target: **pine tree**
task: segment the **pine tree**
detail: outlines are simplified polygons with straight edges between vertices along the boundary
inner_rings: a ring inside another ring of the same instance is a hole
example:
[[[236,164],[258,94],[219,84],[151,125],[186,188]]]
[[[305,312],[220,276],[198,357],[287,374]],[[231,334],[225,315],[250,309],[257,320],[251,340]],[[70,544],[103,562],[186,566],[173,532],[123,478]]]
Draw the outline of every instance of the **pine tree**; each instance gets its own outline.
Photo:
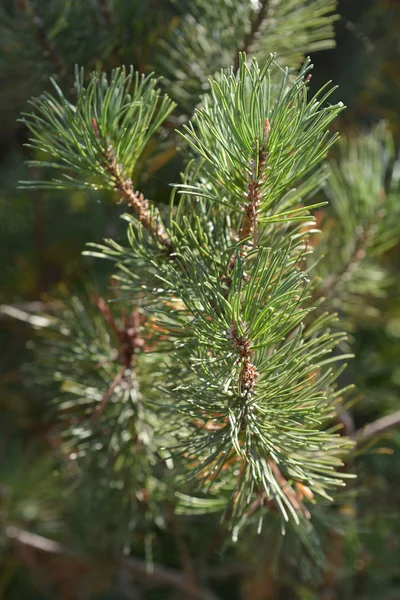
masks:
[[[330,540],[340,544],[341,515],[352,506],[354,459],[367,442],[399,421],[397,412],[356,432],[350,411],[356,397],[346,361],[352,358],[354,322],[374,317],[371,298],[381,298],[391,282],[378,258],[399,243],[399,195],[393,139],[384,123],[357,138],[337,140],[335,121],[345,106],[330,99],[335,89],[330,83],[310,94],[311,64],[304,54],[331,46],[334,2],[197,2],[162,8],[172,19],[151,60],[156,74],[116,65],[127,52],[115,36],[128,16],[136,25],[151,16],[135,2],[70,4],[61,20],[59,7],[17,2],[18,14],[6,9],[5,32],[14,36],[13,19],[28,18],[30,40],[43,54],[35,59],[34,86],[40,81],[39,58],[53,71],[52,88],[33,98],[19,120],[30,133],[28,145],[32,177],[19,183],[24,190],[43,190],[57,202],[57,194],[116,198],[119,203],[113,210],[114,232],[101,243],[90,240],[84,254],[90,269],[81,280],[49,298],[39,315],[12,305],[1,311],[37,327],[34,362],[26,366],[26,380],[41,392],[51,453],[35,461],[31,476],[38,487],[32,518],[24,507],[24,494],[2,502],[5,537],[25,552],[52,597],[163,598],[167,592],[177,598],[234,597],[213,583],[213,560],[223,552],[233,576],[241,580],[242,598],[273,598],[272,581],[258,583],[250,569],[240,570],[236,558],[250,554],[252,545],[262,556],[267,542],[282,574],[314,581],[329,570]],[[109,25],[90,47],[79,48],[88,71],[77,67],[72,80],[67,35],[81,36],[87,22],[94,28],[98,19]],[[149,179],[160,167],[171,179],[158,191]],[[63,571],[71,573],[72,585],[63,579]],[[61,495],[62,511],[54,510]]]

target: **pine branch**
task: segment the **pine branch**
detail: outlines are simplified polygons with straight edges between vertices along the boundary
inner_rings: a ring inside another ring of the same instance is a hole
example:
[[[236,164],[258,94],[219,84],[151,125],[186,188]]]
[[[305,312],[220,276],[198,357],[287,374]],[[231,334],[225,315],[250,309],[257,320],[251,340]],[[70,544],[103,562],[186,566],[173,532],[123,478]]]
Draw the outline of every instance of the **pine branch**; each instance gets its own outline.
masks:
[[[262,27],[267,16],[270,3],[270,0],[261,0],[259,9],[254,18],[251,24],[250,31],[245,35],[242,46],[239,50],[235,55],[235,60],[233,70],[237,71],[239,64],[239,56],[240,52],[247,54],[251,53],[252,46],[258,35]]]
[[[270,126],[269,119],[266,117],[264,127],[264,140],[256,156],[256,160],[252,161],[250,180],[247,187],[246,194],[246,202],[244,206],[244,216],[240,228],[238,238],[239,243],[247,239],[253,232],[253,249],[256,249],[257,243],[257,217],[260,205],[263,198],[262,193],[262,186],[265,182],[265,167],[268,156],[267,147],[267,142],[270,131]],[[236,251],[229,260],[228,271],[231,272],[234,266],[237,256]],[[222,281],[226,283],[229,289],[231,282],[230,276],[222,275]]]
[[[208,77],[223,68],[229,68],[233,63],[233,73],[238,70],[240,60],[238,54],[241,49],[251,58],[256,57],[261,61],[265,60],[271,51],[275,52],[282,63],[291,68],[298,69],[307,54],[334,46],[334,33],[333,24],[337,17],[334,13],[337,0],[299,0],[283,1],[259,0],[257,9],[252,1],[233,0],[229,2],[222,0],[216,0],[211,4],[206,0],[193,0],[184,8],[186,9],[169,39],[161,41],[163,52],[158,61],[162,70],[169,78],[167,85],[169,94],[178,100],[179,105],[190,115],[200,97],[208,87]]]
[[[331,351],[340,339],[325,331],[326,315],[310,334],[301,325],[308,310],[303,307],[306,298],[305,277],[298,267],[306,236],[295,223],[310,218],[309,208],[303,204],[303,189],[290,191],[319,162],[335,139],[326,131],[332,118],[343,106],[325,107],[326,90],[307,102],[308,62],[293,82],[276,64],[272,55],[261,69],[254,59],[249,65],[241,54],[239,72],[228,71],[210,82],[211,93],[185,129],[185,137],[195,155],[179,191],[182,198],[176,210],[171,210],[171,234],[177,260],[158,267],[162,289],[152,295],[163,302],[158,321],[161,333],[176,349],[161,389],[171,398],[166,407],[183,457],[189,457],[186,474],[192,485],[217,496],[209,505],[224,509],[230,527],[235,531],[254,510],[262,521],[265,508],[275,507],[285,520],[299,522],[309,514],[300,497],[312,502],[317,494],[327,498],[328,488],[339,484],[340,455],[350,442],[320,428],[333,415],[333,407],[324,395],[338,372],[325,367],[320,358]],[[287,224],[287,236],[266,237],[275,222]],[[307,193],[319,186],[318,175],[307,183]],[[232,249],[231,229],[238,231],[238,241]],[[242,247],[253,234],[253,244],[247,253]],[[313,448],[309,456],[304,448],[305,436]],[[320,467],[316,466],[328,459],[329,467]],[[327,363],[340,359],[339,355],[327,359]],[[134,279],[135,258],[130,269]],[[177,413],[182,417],[179,426],[176,420]],[[259,227],[265,236],[259,239]]]
[[[150,139],[175,105],[165,96],[161,97],[156,87],[157,80],[149,76],[140,76],[131,69],[127,74],[125,68],[113,70],[110,80],[103,74],[92,73],[88,87],[84,87],[84,71],[76,71],[75,84],[76,96],[74,105],[67,100],[56,83],[54,96],[47,93],[31,101],[35,110],[30,114],[25,114],[22,120],[34,135],[27,146],[44,151],[53,161],[30,161],[30,166],[42,166],[65,171],[62,179],[53,179],[49,181],[30,181],[20,182],[23,187],[70,189],[78,188],[99,190],[104,189],[117,191],[123,200],[131,207],[136,218],[158,243],[162,245],[169,256],[172,252],[171,241],[157,211],[142,194],[133,189],[131,176],[137,161]]]
[[[367,425],[354,433],[353,437],[358,445],[364,444],[364,443],[377,436],[384,434],[394,428],[400,425],[400,410],[389,415],[385,416],[379,419],[374,422]]]
[[[195,157],[188,165],[182,185],[174,188],[168,225],[160,230],[147,201],[133,189],[130,173],[151,132],[155,112],[159,107],[158,123],[171,108],[167,99],[160,110],[153,82],[119,72],[110,80],[93,78],[86,92],[78,86],[79,102],[71,106],[58,91],[59,101],[47,97],[37,102],[39,117],[29,116],[35,146],[55,156],[57,168],[75,169],[81,179],[55,180],[56,186],[99,186],[118,191],[135,214],[123,216],[128,222],[129,249],[111,241],[102,252],[120,265],[120,284],[131,298],[139,298],[152,315],[149,330],[159,361],[145,352],[137,358],[147,378],[141,378],[140,398],[134,393],[130,407],[131,385],[119,385],[135,359],[131,349],[140,339],[140,334],[129,337],[126,321],[118,327],[105,305],[100,307],[105,323],[81,332],[82,309],[70,316],[71,326],[61,357],[70,352],[51,373],[64,383],[59,403],[67,415],[91,415],[96,408],[104,412],[100,424],[114,430],[116,416],[125,411],[130,441],[127,449],[118,415],[118,434],[113,443],[130,465],[139,429],[148,417],[150,444],[146,438],[142,460],[134,473],[140,489],[147,486],[154,464],[159,464],[157,435],[164,436],[182,475],[176,477],[178,509],[223,511],[235,538],[248,517],[262,522],[267,508],[278,510],[283,520],[301,524],[308,515],[302,499],[330,498],[330,489],[343,484],[342,457],[351,443],[326,427],[335,412],[329,395],[341,367],[330,366],[343,357],[330,354],[345,335],[330,332],[331,317],[324,315],[303,326],[310,309],[307,303],[307,275],[299,269],[309,231],[301,223],[310,221],[310,206],[304,199],[321,185],[319,171],[310,176],[335,140],[328,128],[343,105],[324,105],[332,90],[323,90],[307,101],[308,60],[294,80],[270,56],[263,66],[241,54],[238,74],[229,69],[210,81],[210,93],[183,134]],[[100,428],[76,427],[69,422],[64,443],[78,452],[80,462],[96,460],[91,449],[94,439],[98,440],[102,459],[114,469]],[[147,241],[146,230],[175,256],[167,261]],[[105,324],[112,328],[119,342],[118,365],[110,340]],[[82,368],[79,377],[71,373],[71,363]],[[82,348],[90,349],[90,364],[85,363]],[[194,498],[192,491],[202,490],[203,498]],[[177,206],[173,202],[176,192],[182,194]],[[238,240],[232,240],[232,231],[238,232]],[[253,236],[251,248],[244,246]]]

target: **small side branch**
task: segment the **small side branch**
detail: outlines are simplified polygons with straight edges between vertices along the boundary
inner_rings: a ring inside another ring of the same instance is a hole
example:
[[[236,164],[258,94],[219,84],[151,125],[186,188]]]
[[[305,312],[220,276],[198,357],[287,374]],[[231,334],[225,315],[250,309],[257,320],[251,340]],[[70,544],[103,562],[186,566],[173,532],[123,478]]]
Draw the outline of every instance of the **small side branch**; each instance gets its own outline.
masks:
[[[91,418],[91,422],[94,423],[100,418],[106,406],[109,399],[112,395],[117,386],[120,384],[123,379],[127,369],[124,367],[122,367],[108,388],[95,411],[92,414]]]
[[[132,310],[128,316],[122,318],[122,325],[118,326],[108,304],[100,296],[96,296],[94,300],[105,321],[113,330],[117,338],[119,345],[119,360],[121,368],[108,388],[101,400],[97,408],[92,415],[91,420],[92,423],[96,422],[102,414],[106,406],[109,399],[118,385],[122,382],[126,374],[130,369],[135,367],[136,361],[136,354],[144,349],[145,345],[145,341],[142,336],[143,317],[138,310]]]
[[[353,437],[358,445],[360,445],[379,435],[381,435],[398,426],[400,426],[400,410],[392,414],[381,418],[372,423],[369,424],[357,431],[355,433]]]
[[[227,333],[227,335],[232,341],[238,355],[237,361],[241,364],[241,370],[239,378],[240,386],[241,391],[247,395],[252,393],[254,386],[259,375],[254,364],[251,361],[252,357],[251,344],[250,340],[238,334],[237,327],[234,321]]]
[[[64,553],[69,555],[71,552],[59,542],[41,536],[21,529],[15,526],[6,526],[5,532],[8,539],[17,541],[21,544],[29,546],[34,549],[51,554],[59,554]]]
[[[146,230],[153,233],[159,242],[164,246],[168,253],[168,255],[172,253],[172,245],[166,230],[162,224],[151,212],[149,201],[144,198],[143,194],[134,190],[131,178],[123,176],[122,167],[117,162],[114,150],[110,142],[105,150],[97,121],[93,117],[92,122],[93,131],[102,148],[102,153],[108,173],[110,174],[114,181],[115,190],[119,192],[122,200],[132,209],[136,217]]]
[[[281,472],[277,464],[268,456],[267,461],[272,473],[276,480],[282,492],[295,511],[304,515],[305,518],[310,519],[311,515],[304,503],[302,499],[306,499],[312,502],[315,499],[313,493],[309,487],[298,481],[294,481],[294,486],[291,485]],[[256,498],[250,505],[246,512],[247,517],[248,516],[252,515],[261,505],[271,510],[276,510],[276,503],[274,499],[268,496],[265,490],[259,490]]]
[[[337,405],[335,411],[338,422],[342,424],[343,429],[341,431],[345,436],[352,437],[355,431],[354,420],[350,411],[345,409],[342,405]]]
[[[337,273],[330,275],[325,282],[322,289],[322,295],[326,298],[331,297],[333,293],[341,282],[349,279],[361,260],[366,256],[366,244],[367,236],[364,231],[357,237],[353,253],[351,256]]]
[[[44,303],[36,302],[26,303],[12,305],[0,305],[0,320],[4,317],[10,317],[28,324],[37,328],[44,328],[48,327],[52,324],[52,320],[49,317],[33,314],[30,311],[34,312],[43,309]]]
[[[268,156],[266,146],[271,127],[267,117],[264,123],[264,138],[263,143],[259,150],[257,160],[257,167],[255,164],[247,190],[247,201],[245,207],[245,213],[239,233],[239,241],[243,241],[253,233],[253,246],[257,246],[257,217],[258,211],[261,201],[261,187],[264,182],[263,172]]]
[[[253,233],[253,247],[256,248],[258,235],[257,228],[257,219],[258,211],[261,201],[261,187],[264,182],[264,177],[263,172],[268,156],[266,148],[267,142],[271,127],[267,117],[264,123],[264,139],[262,145],[259,149],[257,159],[252,166],[252,171],[251,178],[247,187],[246,203],[244,207],[244,214],[237,241],[242,242],[246,239]],[[231,258],[228,265],[228,273],[232,272],[236,261],[236,253],[234,253]],[[229,288],[231,282],[230,275],[224,275],[222,279],[226,282]]]

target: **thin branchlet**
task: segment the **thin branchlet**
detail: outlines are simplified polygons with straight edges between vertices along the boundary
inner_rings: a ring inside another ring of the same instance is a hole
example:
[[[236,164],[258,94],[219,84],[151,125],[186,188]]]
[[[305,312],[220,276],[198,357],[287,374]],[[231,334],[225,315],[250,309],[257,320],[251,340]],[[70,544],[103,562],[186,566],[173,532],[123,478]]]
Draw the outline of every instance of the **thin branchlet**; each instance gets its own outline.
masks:
[[[123,318],[123,325],[118,328],[108,303],[100,296],[95,298],[95,302],[105,321],[112,329],[116,335],[119,343],[119,361],[122,367],[131,368],[134,364],[135,353],[144,349],[145,342],[141,334],[141,328],[144,322],[144,316],[137,310],[132,310],[127,318]]]
[[[233,322],[227,333],[227,337],[231,339],[238,356],[237,360],[241,365],[241,369],[239,378],[240,386],[240,390],[247,396],[252,394],[256,381],[259,375],[255,366],[252,361],[251,341],[243,336],[239,335],[235,322]]]
[[[375,437],[385,434],[392,429],[400,425],[400,410],[399,410],[391,414],[383,417],[373,422],[368,424],[359,430],[353,433],[353,438],[356,442],[358,446],[371,441]]]
[[[258,152],[258,163],[257,168],[253,167],[251,177],[247,189],[247,201],[245,207],[245,213],[239,233],[239,241],[243,241],[253,233],[253,246],[256,247],[257,243],[257,216],[261,200],[261,187],[264,182],[264,169],[268,156],[266,146],[271,127],[267,117],[264,122],[264,137],[262,145]]]
[[[267,117],[264,122],[264,137],[263,142],[258,152],[256,168],[256,161],[253,161],[250,180],[247,187],[246,202],[244,206],[244,215],[238,237],[239,242],[244,242],[253,232],[253,248],[256,248],[258,239],[257,218],[260,205],[262,199],[261,194],[261,188],[265,180],[264,170],[268,158],[267,143],[271,127]],[[236,261],[237,254],[236,253],[231,256],[228,266],[228,272],[232,272]],[[230,286],[231,278],[226,276],[222,279]]]
[[[43,56],[50,61],[54,68],[56,73],[61,74],[66,72],[66,66],[62,60],[57,54],[56,49],[47,32],[44,21],[36,11],[28,0],[17,0],[17,6],[19,10],[29,17],[35,29],[35,37],[36,41],[43,51]]]
[[[136,309],[132,310],[128,316],[122,319],[122,325],[118,326],[108,304],[101,296],[95,297],[95,302],[105,321],[111,328],[114,332],[117,338],[119,346],[119,361],[121,368],[105,393],[92,416],[92,422],[97,421],[103,412],[116,387],[123,381],[127,373],[136,366],[136,354],[145,349],[145,341],[142,336],[142,326],[144,322],[144,316]]]
[[[172,251],[172,246],[171,241],[164,226],[160,222],[151,212],[149,200],[145,199],[142,193],[134,190],[132,180],[128,177],[124,176],[122,166],[118,164],[112,144],[109,142],[106,149],[103,145],[98,124],[95,118],[92,118],[92,125],[93,131],[102,148],[101,152],[108,172],[114,180],[115,190],[119,192],[123,201],[132,209],[136,217],[146,230],[153,233],[156,238],[165,248],[170,255]]]

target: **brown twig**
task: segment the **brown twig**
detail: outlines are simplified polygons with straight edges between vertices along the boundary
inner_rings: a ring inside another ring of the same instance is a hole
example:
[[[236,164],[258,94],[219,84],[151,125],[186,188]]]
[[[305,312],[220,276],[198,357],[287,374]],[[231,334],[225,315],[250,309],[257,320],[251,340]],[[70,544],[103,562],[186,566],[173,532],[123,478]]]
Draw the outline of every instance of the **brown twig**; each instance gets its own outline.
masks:
[[[238,334],[236,323],[232,322],[230,329],[228,330],[227,335],[232,341],[238,355],[238,362],[241,363],[241,370],[239,379],[241,391],[248,395],[252,393],[254,386],[259,375],[254,364],[251,361],[252,356],[251,345],[251,341]]]
[[[343,531],[338,529],[329,531],[327,557],[329,567],[325,573],[323,585],[319,591],[321,600],[330,600],[337,597],[335,592],[338,572],[341,567],[343,558],[343,550],[345,538]],[[400,410],[392,414],[381,418],[369,424],[354,432],[350,436],[355,442],[357,448],[370,441],[377,436],[382,435],[394,428],[400,425]],[[346,502],[341,506],[340,511],[343,515],[352,515],[352,518],[356,517],[356,509],[354,504],[349,497]],[[344,468],[347,472],[351,471],[350,466],[354,460],[354,453],[347,462]]]
[[[122,171],[122,167],[117,163],[115,153],[111,143],[108,144],[105,150],[97,121],[94,117],[92,120],[92,129],[102,149],[101,151],[108,171],[114,181],[115,190],[119,192],[123,201],[127,203],[128,206],[132,208],[135,215],[144,228],[153,233],[159,242],[164,246],[169,256],[172,252],[172,245],[170,239],[166,230],[162,223],[151,213],[149,201],[144,198],[143,194],[134,190],[132,181],[129,177],[125,177]]]
[[[135,572],[137,576],[141,576],[147,578],[151,578],[154,583],[161,585],[169,585],[186,593],[188,592],[186,577],[184,576],[178,571],[158,565],[153,565],[151,572],[149,572],[148,566],[145,562],[138,559],[129,557],[121,559],[121,564],[126,568]],[[217,598],[210,590],[200,587],[196,587],[193,591],[193,597],[199,600],[217,600]]]
[[[261,187],[265,180],[263,172],[268,156],[266,148],[271,126],[267,117],[264,123],[264,138],[263,143],[259,150],[257,160],[257,168],[255,163],[252,169],[251,177],[247,187],[246,203],[244,207],[244,214],[237,241],[242,242],[246,239],[253,233],[253,247],[255,248],[257,244],[257,219],[258,211],[261,201]],[[236,261],[237,254],[233,253],[228,265],[228,272],[232,272]],[[231,281],[229,276],[222,277],[230,287]]]
[[[106,406],[109,399],[112,395],[115,389],[121,382],[125,375],[126,371],[126,367],[122,367],[105,393],[96,409],[92,414],[91,418],[91,422],[94,423],[100,418]]]
[[[400,410],[388,415],[383,417],[365,426],[359,430],[354,433],[353,438],[356,442],[358,446],[368,441],[374,437],[384,434],[390,430],[400,425]]]
[[[264,138],[263,143],[258,153],[258,161],[257,170],[253,170],[247,190],[247,202],[245,206],[245,213],[239,233],[239,241],[242,241],[250,236],[253,231],[253,246],[257,246],[257,216],[259,207],[261,200],[260,188],[264,182],[263,170],[268,156],[266,146],[271,127],[267,117],[264,123]]]
[[[118,326],[108,304],[100,296],[96,296],[94,299],[105,321],[112,329],[116,335],[119,343],[119,360],[121,368],[108,388],[101,400],[97,408],[92,415],[91,419],[92,423],[97,421],[103,412],[109,399],[118,385],[122,382],[126,373],[135,366],[135,354],[144,349],[145,342],[141,334],[141,329],[144,319],[138,310],[132,310],[128,317],[122,319],[122,326]]]
[[[258,36],[260,32],[261,28],[267,17],[270,1],[268,0],[261,0],[259,9],[252,22],[249,32],[245,35],[242,46],[237,53],[235,57],[234,64],[234,71],[238,70],[239,62],[239,53],[242,52],[247,54],[251,49],[254,42]]]
[[[54,44],[50,40],[46,30],[45,24],[42,18],[37,13],[32,6],[27,0],[18,0],[17,3],[18,8],[30,18],[35,28],[36,36],[36,40],[38,44],[42,49],[44,57],[52,63],[57,73],[61,74],[66,71],[66,66],[57,54]]]

